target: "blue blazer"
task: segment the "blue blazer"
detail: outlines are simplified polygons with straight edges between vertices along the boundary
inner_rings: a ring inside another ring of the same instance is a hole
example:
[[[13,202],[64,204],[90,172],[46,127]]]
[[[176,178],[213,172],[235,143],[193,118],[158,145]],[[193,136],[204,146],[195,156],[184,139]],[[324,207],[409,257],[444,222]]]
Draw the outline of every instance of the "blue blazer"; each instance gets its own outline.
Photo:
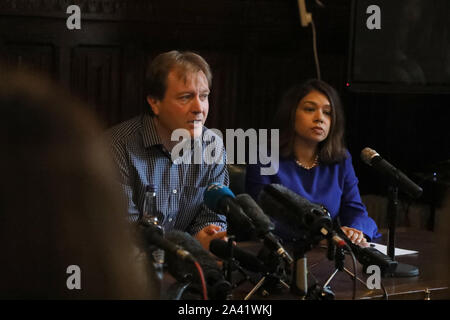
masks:
[[[381,236],[378,232],[377,226],[374,220],[368,216],[367,210],[361,200],[358,185],[358,181],[352,163],[352,156],[347,152],[347,158],[339,162],[328,165],[319,165],[309,170],[304,169],[297,164],[293,156],[288,158],[280,158],[278,172],[273,175],[261,175],[260,169],[263,165],[257,164],[247,166],[246,181],[246,192],[256,200],[259,193],[265,185],[274,183],[282,185],[290,189],[311,202],[323,205],[328,209],[333,219],[339,216],[340,221],[342,226],[348,226],[363,231],[368,241]],[[289,240],[292,236],[279,229],[276,233],[285,240]],[[280,225],[274,221],[278,229]]]

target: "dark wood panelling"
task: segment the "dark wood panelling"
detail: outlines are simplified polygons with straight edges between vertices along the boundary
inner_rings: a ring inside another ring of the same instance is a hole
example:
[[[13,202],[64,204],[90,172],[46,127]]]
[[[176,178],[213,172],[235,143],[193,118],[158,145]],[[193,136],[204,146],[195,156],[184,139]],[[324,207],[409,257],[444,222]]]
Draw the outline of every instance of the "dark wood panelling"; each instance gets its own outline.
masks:
[[[54,75],[57,61],[57,56],[55,52],[55,48],[51,45],[45,45],[37,43],[16,44],[10,43],[1,47],[0,55],[5,62],[10,66],[20,69],[30,69],[36,71],[45,73],[50,75]]]
[[[112,47],[82,47],[77,47],[72,49],[71,86],[73,91],[87,101],[89,105],[93,107],[98,116],[109,125],[121,120],[121,96],[122,80],[121,65],[122,57],[120,48]]]
[[[208,61],[212,70],[214,70],[212,88],[210,98],[210,106],[208,118],[206,125],[209,127],[218,129],[225,133],[225,129],[229,127],[229,124],[235,121],[237,116],[240,112],[237,101],[238,93],[238,80],[240,71],[239,59],[239,55],[234,52],[210,51],[202,51],[198,52]]]
[[[315,76],[311,49],[311,31],[299,26],[298,10],[296,1],[281,0],[215,1],[214,5],[205,0],[191,2],[188,7],[184,1],[176,0],[159,1],[133,0],[126,1],[64,0],[46,0],[38,1],[12,0],[2,2],[0,9],[0,32],[2,41],[7,44],[14,40],[33,49],[33,42],[38,41],[49,43],[57,49],[50,61],[50,72],[65,85],[88,101],[104,124],[111,125],[130,118],[146,108],[143,82],[146,63],[155,54],[171,49],[192,50],[205,56],[213,70],[213,88],[210,100],[211,108],[207,125],[219,129],[231,128],[268,127],[279,97],[288,84]],[[82,30],[70,31],[65,27],[66,9],[71,3],[81,6],[82,16]],[[5,33],[4,28],[12,28],[12,33]],[[343,7],[337,11],[344,12],[348,11]]]
[[[219,129],[234,128],[270,128],[280,95],[292,84],[316,76],[312,46],[312,29],[300,27],[297,0],[199,0],[186,2],[182,0],[0,0],[0,54],[9,65],[20,66],[29,65],[51,75],[88,102],[106,127],[138,115],[145,107],[144,76],[147,62],[160,52],[174,49],[195,51],[203,55],[210,64],[213,72],[213,84],[210,99],[210,111],[206,126]],[[326,8],[320,8],[311,0],[306,0],[308,9],[313,15],[317,31],[317,44],[323,79],[337,88],[343,97],[347,121],[347,139],[362,186],[363,193],[371,190],[378,178],[357,159],[362,147],[370,146],[376,149],[392,162],[409,173],[433,163],[450,158],[450,130],[445,130],[449,116],[447,96],[429,95],[404,95],[358,94],[348,91],[345,87],[351,0],[322,0]],[[71,4],[80,5],[82,13],[81,30],[70,31],[66,27],[66,7]]]

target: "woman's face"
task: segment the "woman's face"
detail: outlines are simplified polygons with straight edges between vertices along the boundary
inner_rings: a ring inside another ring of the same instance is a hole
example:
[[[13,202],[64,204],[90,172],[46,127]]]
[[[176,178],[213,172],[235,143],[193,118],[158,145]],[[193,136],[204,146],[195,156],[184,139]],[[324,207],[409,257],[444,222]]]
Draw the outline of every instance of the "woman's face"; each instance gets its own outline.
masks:
[[[295,119],[295,127],[296,139],[300,139],[309,144],[317,144],[323,141],[327,138],[331,124],[331,113],[332,111],[330,103],[327,97],[323,94],[314,90],[305,96],[299,103],[296,110]]]

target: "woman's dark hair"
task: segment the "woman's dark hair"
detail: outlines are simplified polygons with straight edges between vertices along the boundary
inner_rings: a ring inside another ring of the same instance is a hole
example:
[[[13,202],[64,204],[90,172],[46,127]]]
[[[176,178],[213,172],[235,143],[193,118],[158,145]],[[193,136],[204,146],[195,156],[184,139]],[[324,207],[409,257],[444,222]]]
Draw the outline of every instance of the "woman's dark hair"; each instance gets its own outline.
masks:
[[[284,157],[290,156],[293,152],[295,134],[295,123],[296,111],[300,101],[312,91],[317,91],[325,95],[329,100],[331,107],[331,124],[329,133],[326,139],[319,143],[319,161],[323,163],[332,163],[340,161],[346,157],[346,150],[344,140],[344,131],[345,123],[341,100],[336,90],[332,87],[323,81],[315,79],[310,79],[304,83],[295,85],[288,90],[282,98],[275,117],[274,127],[280,129],[280,154]]]

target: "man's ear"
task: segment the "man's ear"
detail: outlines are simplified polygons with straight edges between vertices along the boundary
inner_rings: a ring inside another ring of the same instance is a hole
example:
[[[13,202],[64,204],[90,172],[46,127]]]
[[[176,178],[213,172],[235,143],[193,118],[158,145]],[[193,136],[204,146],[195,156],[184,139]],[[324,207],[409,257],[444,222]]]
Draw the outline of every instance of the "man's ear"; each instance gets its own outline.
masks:
[[[160,102],[159,100],[154,98],[148,95],[146,99],[150,107],[155,115],[159,115]]]

